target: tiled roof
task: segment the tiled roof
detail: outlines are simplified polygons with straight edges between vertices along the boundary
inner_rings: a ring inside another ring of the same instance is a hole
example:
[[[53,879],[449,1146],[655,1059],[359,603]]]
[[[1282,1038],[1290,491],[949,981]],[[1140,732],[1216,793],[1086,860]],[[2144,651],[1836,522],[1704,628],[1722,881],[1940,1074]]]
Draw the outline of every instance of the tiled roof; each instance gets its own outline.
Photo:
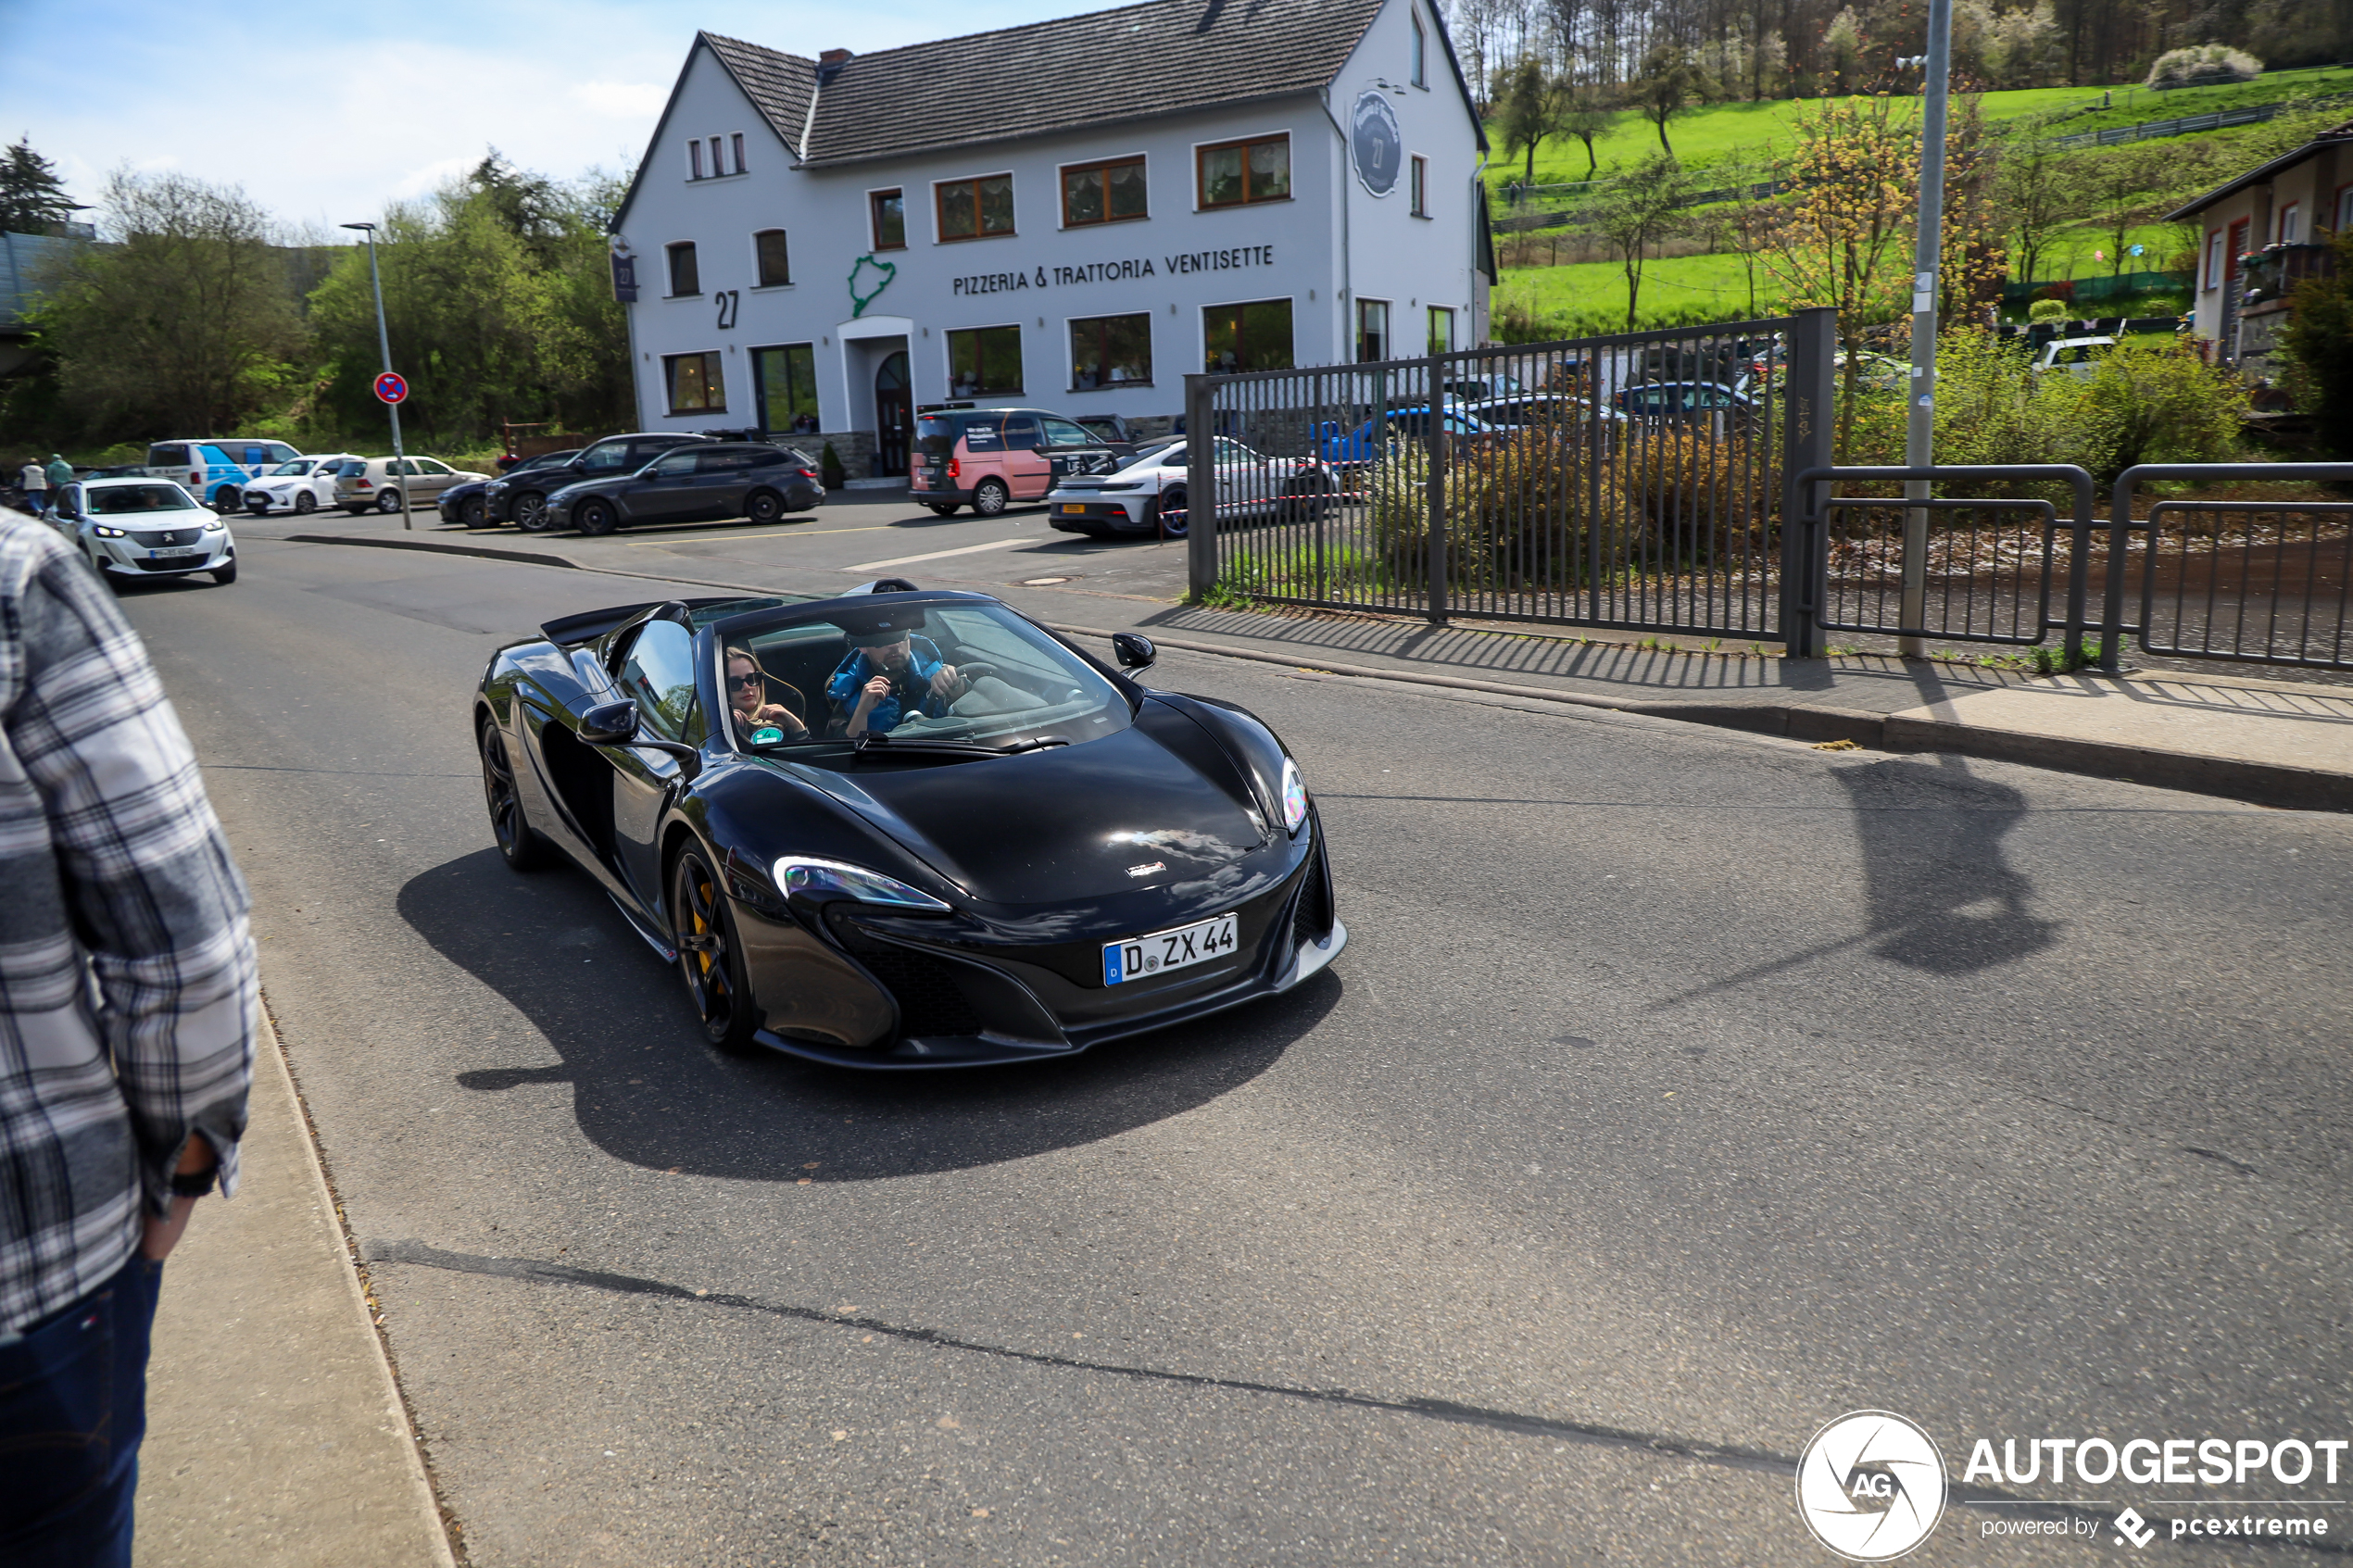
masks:
[[[2307,143],[2234,178],[2164,215],[2164,221],[2183,220],[2248,186],[2262,183],[2318,153],[2322,147],[2353,140],[2353,119],[2322,132]]]
[[[796,157],[801,156],[809,107],[815,85],[816,61],[706,31],[698,35],[723,63]]]
[[[853,56],[820,89],[806,146],[796,123],[786,136],[806,165],[838,164],[978,144],[1314,92],[1329,85],[1379,10],[1384,0],[1148,0],[1143,4]],[[757,50],[765,58],[812,71],[808,62]],[[790,94],[779,93],[779,107],[790,114]],[[761,105],[784,132],[778,109]]]

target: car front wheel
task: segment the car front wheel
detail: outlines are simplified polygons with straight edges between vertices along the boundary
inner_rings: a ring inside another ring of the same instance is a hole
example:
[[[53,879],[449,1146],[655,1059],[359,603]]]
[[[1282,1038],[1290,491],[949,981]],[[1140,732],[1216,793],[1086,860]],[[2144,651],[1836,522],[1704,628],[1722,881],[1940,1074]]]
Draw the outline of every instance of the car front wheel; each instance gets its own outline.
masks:
[[[512,519],[521,530],[527,533],[545,533],[550,525],[547,513],[545,497],[539,494],[527,492],[516,496],[511,507]]]
[[[984,480],[975,487],[971,503],[975,513],[982,517],[995,517],[1002,514],[1010,505],[1011,497],[1008,488],[1001,481],[992,478]]]
[[[527,822],[503,734],[486,716],[478,732],[478,747],[482,761],[486,805],[495,840],[503,859],[513,871],[522,872],[535,869],[547,859],[544,842]]]
[[[678,856],[672,880],[671,918],[680,969],[701,1022],[706,1041],[723,1052],[743,1055],[753,1050],[758,1011],[748,984],[733,917],[724,889],[698,847]]]
[[[745,501],[745,517],[756,525],[773,523],[784,517],[786,509],[782,498],[775,492],[763,489],[751,493]]]
[[[225,586],[235,583],[238,570],[233,558],[210,571],[216,585]]]
[[[471,530],[487,528],[486,503],[480,495],[464,499],[459,506],[459,520],[463,526]]]
[[[317,503],[315,496],[308,490],[296,493],[294,509],[297,514],[308,515],[316,510]]]

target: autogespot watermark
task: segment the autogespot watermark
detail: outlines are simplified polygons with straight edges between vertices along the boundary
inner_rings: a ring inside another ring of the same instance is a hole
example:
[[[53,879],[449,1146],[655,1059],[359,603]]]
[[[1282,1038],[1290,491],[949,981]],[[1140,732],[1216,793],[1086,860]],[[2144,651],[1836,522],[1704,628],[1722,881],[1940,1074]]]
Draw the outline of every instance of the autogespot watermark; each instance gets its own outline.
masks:
[[[2114,1440],[2102,1437],[2007,1437],[1973,1439],[1959,1485],[1980,1539],[2097,1538],[2135,1551],[2162,1537],[2176,1540],[2233,1538],[2275,1544],[2322,1543],[2333,1534],[2327,1508],[2347,1506],[2346,1500],[2313,1494],[2338,1482],[2341,1466],[2353,1479],[2353,1439],[2140,1437]],[[1824,1424],[1801,1452],[1796,1485],[1799,1516],[1822,1545],[1852,1562],[1882,1562],[1909,1553],[1933,1532],[1954,1497],[1937,1444],[1919,1424],[1891,1411],[1858,1410]],[[2258,1498],[2095,1497],[2064,1494],[2121,1486],[2171,1490],[2202,1486],[2261,1493]],[[1973,1488],[1978,1482],[2002,1488],[2032,1486],[2061,1488],[2058,1499],[2024,1498]]]

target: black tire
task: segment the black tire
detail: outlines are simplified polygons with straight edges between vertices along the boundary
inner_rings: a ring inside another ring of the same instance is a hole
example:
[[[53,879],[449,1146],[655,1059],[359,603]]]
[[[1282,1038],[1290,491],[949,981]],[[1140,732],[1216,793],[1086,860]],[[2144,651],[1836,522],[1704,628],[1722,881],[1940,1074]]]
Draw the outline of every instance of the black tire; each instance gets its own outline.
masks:
[[[1170,512],[1184,513],[1187,509],[1187,492],[1180,486],[1166,490],[1154,501],[1150,519],[1153,523],[1156,532],[1171,539],[1187,537],[1189,518],[1181,515],[1173,519],[1166,516]]]
[[[355,518],[366,515],[371,508],[365,505],[347,505],[343,508],[347,515]]]
[[[937,515],[943,518],[954,515],[960,508],[960,503],[926,503],[928,508]]]
[[[318,504],[314,495],[308,489],[296,492],[294,503],[294,510],[299,515],[308,515],[315,511]]]
[[[387,514],[398,512],[403,509],[402,495],[396,489],[388,488],[378,491],[374,504],[378,512]]]
[[[535,533],[547,532],[551,525],[547,513],[545,495],[538,493],[527,491],[516,495],[510,506],[510,518],[522,532]]]
[[[490,527],[486,508],[486,502],[483,496],[477,495],[464,499],[459,506],[459,521],[469,530],[477,530]]]
[[[971,504],[975,516],[992,518],[1001,515],[1009,507],[1012,499],[1009,489],[1000,480],[990,478],[982,480],[975,489]]]
[[[236,581],[237,573],[236,564],[233,558],[220,567],[213,569],[210,574],[217,585],[225,586],[232,584]]]
[[[208,503],[209,508],[220,515],[232,515],[244,506],[242,490],[232,490],[225,488],[214,492]]]
[[[680,970],[699,1017],[707,1042],[724,1053],[740,1055],[754,1052],[758,1010],[746,978],[739,941],[724,884],[711,872],[699,848],[688,848],[676,859],[671,880],[671,921]]]
[[[744,516],[754,524],[771,524],[778,521],[786,515],[786,509],[782,497],[772,490],[761,489],[751,492],[746,498],[744,505]]]
[[[576,532],[585,535],[599,536],[612,533],[620,523],[616,510],[609,502],[593,497],[583,501],[573,508],[573,525]]]
[[[550,859],[547,842],[529,824],[502,734],[495,723],[485,718],[478,731],[478,750],[482,759],[486,805],[497,849],[510,869],[519,872],[535,870]]]
[[[1325,515],[1328,498],[1328,492],[1320,486],[1311,487],[1302,485],[1288,492],[1285,509],[1289,521],[1317,521]]]

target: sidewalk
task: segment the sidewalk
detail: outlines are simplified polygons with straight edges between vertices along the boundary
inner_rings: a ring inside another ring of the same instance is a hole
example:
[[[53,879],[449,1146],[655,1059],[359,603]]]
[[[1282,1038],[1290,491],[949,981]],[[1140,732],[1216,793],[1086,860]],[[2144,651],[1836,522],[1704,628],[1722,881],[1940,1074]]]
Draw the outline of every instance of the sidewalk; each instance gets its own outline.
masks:
[[[1435,627],[1422,621],[1355,614],[1200,609],[1126,595],[956,582],[956,561],[943,560],[919,577],[925,585],[979,587],[1069,635],[1140,630],[1167,649],[1224,655],[1350,677],[1380,678],[1718,725],[1818,743],[1846,741],[1875,751],[1949,751],[2295,809],[2353,810],[2353,686],[2266,681],[2221,663],[2212,671],[2036,677],[2019,671],[1872,655],[1791,661],[1727,635],[1711,653],[1695,634],[1672,638],[1680,647],[1642,647],[1638,634],[1472,621]],[[470,538],[316,531],[292,535],[297,541],[439,552],[564,568],[632,580],[696,581],[655,572],[587,541],[474,543]],[[707,583],[724,592],[837,593],[840,571],[777,568],[756,581],[736,577]]]
[[[452,1558],[415,1444],[346,1249],[277,1040],[264,1023],[236,1198],[204,1200],[165,1271],[149,1375],[149,1429],[141,1455],[135,1561],[143,1568],[451,1568]]]

